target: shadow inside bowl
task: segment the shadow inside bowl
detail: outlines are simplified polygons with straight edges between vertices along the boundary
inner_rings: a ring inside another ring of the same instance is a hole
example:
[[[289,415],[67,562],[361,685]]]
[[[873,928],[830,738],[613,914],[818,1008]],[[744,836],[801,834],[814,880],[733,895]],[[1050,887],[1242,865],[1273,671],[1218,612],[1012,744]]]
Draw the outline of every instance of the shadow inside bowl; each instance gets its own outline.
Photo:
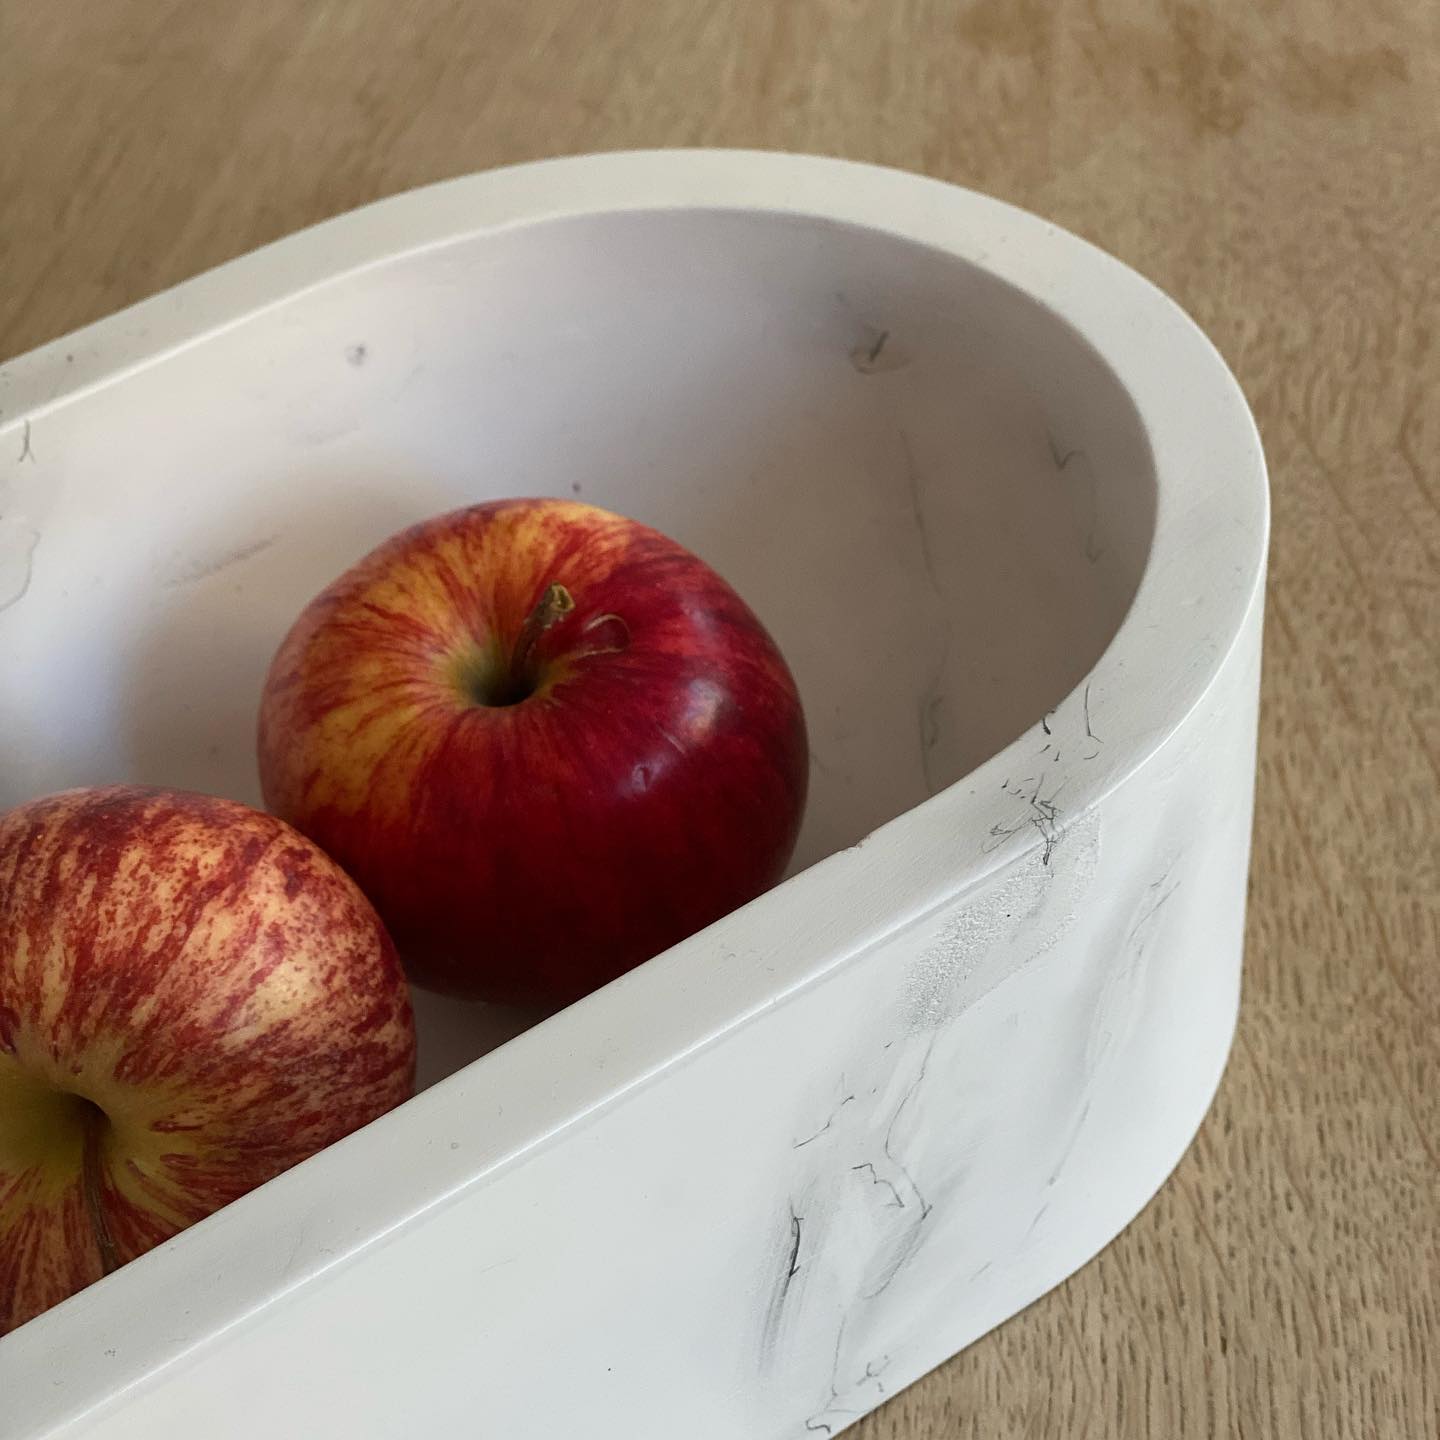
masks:
[[[571,495],[650,522],[700,553],[738,588],[774,633],[800,684],[813,743],[811,802],[792,870],[811,865],[958,780],[1034,724],[1082,681],[1116,632],[1144,571],[1155,519],[1155,476],[1146,437],[1126,393],[1099,357],[1055,315],[976,266],[880,232],[769,214],[682,210],[597,215],[478,235],[387,263],[289,299],[46,418],[43,453],[57,483],[95,472],[117,477],[110,493],[55,521],[37,550],[30,596],[0,618],[20,674],[41,676],[16,708],[46,743],[30,745],[3,777],[7,802],[64,785],[123,779],[221,792],[255,803],[254,724],[261,682],[275,645],[306,600],[367,548],[406,523],[463,503],[512,494]],[[422,1006],[422,1073],[432,1081],[509,1037],[525,1020],[427,999]]]

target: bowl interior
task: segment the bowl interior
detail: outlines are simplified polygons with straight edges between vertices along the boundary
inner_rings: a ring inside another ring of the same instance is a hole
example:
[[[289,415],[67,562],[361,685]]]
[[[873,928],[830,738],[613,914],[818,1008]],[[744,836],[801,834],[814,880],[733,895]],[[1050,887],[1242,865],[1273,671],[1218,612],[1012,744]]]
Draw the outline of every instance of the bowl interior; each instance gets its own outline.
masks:
[[[1140,419],[1109,367],[1060,318],[974,264],[878,231],[767,213],[684,209],[592,215],[505,228],[396,258],[293,297],[37,419],[9,483],[27,518],[0,542],[24,554],[24,584],[0,596],[2,807],[46,790],[122,779],[216,791],[258,803],[253,747],[256,703],[269,656],[296,613],[322,585],[392,530],[449,507],[506,494],[568,494],[644,519],[697,551],[731,581],[764,619],[791,663],[805,702],[813,746],[812,797],[794,868],[810,865],[954,782],[1036,722],[1083,678],[1115,634],[1144,569],[1155,515],[1155,472]],[[421,997],[423,1073],[433,1081],[509,1035],[525,1019]]]

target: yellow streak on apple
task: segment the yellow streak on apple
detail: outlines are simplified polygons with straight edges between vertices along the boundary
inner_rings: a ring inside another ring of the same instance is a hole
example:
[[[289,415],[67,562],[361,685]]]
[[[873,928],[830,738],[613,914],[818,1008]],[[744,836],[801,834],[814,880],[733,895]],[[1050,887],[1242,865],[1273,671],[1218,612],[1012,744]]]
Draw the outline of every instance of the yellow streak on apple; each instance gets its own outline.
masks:
[[[339,659],[351,698],[314,719],[304,746],[309,754],[326,754],[328,763],[305,777],[308,803],[348,814],[370,806],[382,813],[404,814],[413,800],[409,780],[440,742],[440,727],[416,723],[428,710],[457,703],[457,667],[517,634],[534,600],[535,575],[548,575],[570,520],[583,517],[586,534],[585,568],[603,570],[610,564],[606,551],[622,552],[627,524],[617,516],[600,519],[592,508],[566,503],[541,518],[522,512],[503,515],[478,538],[442,537],[430,550],[410,552],[403,561],[391,560],[344,608],[361,624],[369,606],[403,616],[424,635],[416,638],[409,685],[396,678],[404,672],[392,650],[367,656],[360,647],[347,647]],[[306,663],[313,672],[325,670],[332,645],[318,636]],[[455,590],[469,591],[473,601],[469,614],[454,601]],[[558,669],[543,688],[547,691],[565,677]]]

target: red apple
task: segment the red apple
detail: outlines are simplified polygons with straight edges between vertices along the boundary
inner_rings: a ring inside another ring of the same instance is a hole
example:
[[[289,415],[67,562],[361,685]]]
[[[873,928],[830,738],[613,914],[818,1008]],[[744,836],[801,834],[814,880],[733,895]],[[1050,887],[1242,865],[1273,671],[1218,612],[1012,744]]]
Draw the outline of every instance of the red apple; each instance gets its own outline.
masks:
[[[697,557],[650,528],[591,506],[552,500],[512,500],[479,505],[432,519],[383,543],[312,601],[278,649],[265,686],[259,729],[260,771],[266,803],[333,854],[373,899],[417,982],[458,996],[554,1007],[591,990],[756,896],[779,879],[795,844],[806,792],[808,747],[796,686],[774,642],[734,590]]]
[[[281,821],[230,801],[177,792],[117,787],[64,792],[0,814],[0,1335],[399,1103],[413,1091],[414,1043],[408,993],[392,946],[370,904],[333,862]]]

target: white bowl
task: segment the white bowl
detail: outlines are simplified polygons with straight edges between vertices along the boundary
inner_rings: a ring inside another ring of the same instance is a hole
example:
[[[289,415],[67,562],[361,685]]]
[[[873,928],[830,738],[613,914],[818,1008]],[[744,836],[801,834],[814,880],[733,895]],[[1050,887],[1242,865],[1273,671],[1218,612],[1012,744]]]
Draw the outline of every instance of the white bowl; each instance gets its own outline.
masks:
[[[1178,308],[1124,266],[1043,221],[949,185],[844,162],[770,154],[668,152],[565,159],[463,179],[384,202],[288,239],[0,368],[0,806],[61,786],[129,778],[256,798],[252,724],[264,665],[295,612],[333,574],[400,525],[463,502],[506,494],[575,494],[659,526],[718,566],[762,615],[794,666],[812,726],[812,800],[792,879],[630,975],[475,1061],[515,1029],[515,1017],[421,998],[424,1094],[0,1341],[1,1435],[405,1436],[775,1437],[836,1431],[1063,1279],[1135,1216],[1177,1161],[1213,1096],[1234,1027],[1248,851],[1267,504],[1262,454],[1249,412],[1223,361]]]

